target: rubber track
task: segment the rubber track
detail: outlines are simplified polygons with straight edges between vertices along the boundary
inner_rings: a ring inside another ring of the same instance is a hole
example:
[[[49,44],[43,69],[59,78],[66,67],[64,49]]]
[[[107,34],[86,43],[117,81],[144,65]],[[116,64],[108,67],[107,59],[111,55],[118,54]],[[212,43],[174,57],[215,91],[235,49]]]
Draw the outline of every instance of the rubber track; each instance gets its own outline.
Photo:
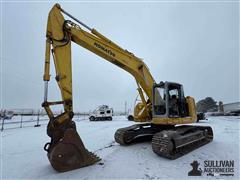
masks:
[[[115,136],[114,137],[116,142],[120,144],[121,145],[127,145],[124,140],[124,135],[126,131],[122,129],[118,129],[115,133]]]
[[[145,126],[149,126],[150,124],[151,123],[146,123],[144,124],[138,124],[123,128],[118,129],[115,133],[114,138],[115,136],[115,141],[121,145],[127,145],[131,144],[137,134],[135,130],[135,132],[132,131],[134,130],[141,127]]]
[[[213,137],[212,136],[212,132],[210,129],[210,134],[205,138],[198,141],[196,141],[187,145],[176,149],[174,147],[172,151],[169,151],[168,147],[174,146],[174,144],[171,139],[167,138],[162,136],[162,133],[166,133],[166,131],[165,131],[155,134],[152,140],[152,150],[157,154],[162,157],[164,157],[170,159],[176,159],[198,148],[212,141]]]

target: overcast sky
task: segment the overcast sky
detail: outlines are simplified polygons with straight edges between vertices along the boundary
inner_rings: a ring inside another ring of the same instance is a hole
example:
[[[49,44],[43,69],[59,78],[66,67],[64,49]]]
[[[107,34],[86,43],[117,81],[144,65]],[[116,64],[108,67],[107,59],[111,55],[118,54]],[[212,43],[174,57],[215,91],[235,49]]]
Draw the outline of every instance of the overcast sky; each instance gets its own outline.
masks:
[[[188,2],[132,3],[121,2],[115,3],[106,2],[96,3],[83,3],[61,3],[62,8],[90,26],[94,28],[124,48],[132,52],[137,56],[144,59],[156,81],[171,81],[178,82],[184,85],[185,95],[193,96],[196,101],[211,95],[215,100],[227,103],[239,101],[239,7],[237,2]],[[2,2],[1,13],[2,52],[0,57],[1,63],[1,108],[40,108],[43,98],[43,83],[42,78],[45,53],[45,35],[48,12],[55,3],[10,3]],[[73,44],[72,52],[73,68],[73,87],[74,107],[75,111],[89,111],[102,104],[110,105],[116,110],[123,110],[125,100],[131,110],[137,93],[135,80],[130,74],[77,45]],[[60,94],[54,78],[51,79],[49,96],[49,100],[60,100]],[[52,77],[56,77],[53,65],[51,71]]]

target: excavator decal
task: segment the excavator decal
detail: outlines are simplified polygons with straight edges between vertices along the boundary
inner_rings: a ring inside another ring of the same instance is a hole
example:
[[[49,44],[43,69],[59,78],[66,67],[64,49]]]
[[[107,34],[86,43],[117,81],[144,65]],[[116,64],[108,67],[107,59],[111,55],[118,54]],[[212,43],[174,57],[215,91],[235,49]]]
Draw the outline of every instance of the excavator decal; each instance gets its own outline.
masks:
[[[104,47],[96,42],[93,44],[98,48],[104,51],[110,55],[114,57],[115,57],[115,54],[110,50]]]

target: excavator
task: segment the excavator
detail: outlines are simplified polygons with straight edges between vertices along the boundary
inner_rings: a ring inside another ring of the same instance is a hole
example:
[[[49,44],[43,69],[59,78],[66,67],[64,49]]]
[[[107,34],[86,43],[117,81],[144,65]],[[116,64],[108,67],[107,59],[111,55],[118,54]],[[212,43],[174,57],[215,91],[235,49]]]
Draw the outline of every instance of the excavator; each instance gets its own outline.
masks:
[[[44,149],[53,168],[59,172],[63,172],[87,166],[92,165],[101,160],[97,155],[87,150],[76,129],[76,125],[73,119],[72,73],[71,56],[71,43],[73,42],[99,56],[126,71],[133,76],[136,81],[138,93],[142,101],[135,105],[133,118],[136,124],[128,127],[118,129],[115,133],[115,141],[121,145],[125,146],[139,142],[147,141],[151,141],[153,152],[162,157],[170,159],[176,159],[212,141],[213,139],[213,132],[211,126],[205,126],[189,125],[196,122],[197,118],[194,99],[189,96],[185,96],[182,84],[167,81],[165,82],[156,83],[147,66],[143,61],[132,53],[124,49],[103,35],[93,28],[91,28],[61,8],[60,4],[55,4],[49,12],[46,33],[46,43],[45,60],[43,80],[44,80],[44,101],[42,105],[50,119],[47,128],[47,134],[51,140],[45,144]],[[52,53],[56,74],[55,78],[61,93],[62,100],[52,102],[48,101],[48,83],[50,80],[50,57]],[[51,108],[53,105],[63,105],[64,110],[62,114],[55,116]],[[65,20],[64,15],[73,20]]]

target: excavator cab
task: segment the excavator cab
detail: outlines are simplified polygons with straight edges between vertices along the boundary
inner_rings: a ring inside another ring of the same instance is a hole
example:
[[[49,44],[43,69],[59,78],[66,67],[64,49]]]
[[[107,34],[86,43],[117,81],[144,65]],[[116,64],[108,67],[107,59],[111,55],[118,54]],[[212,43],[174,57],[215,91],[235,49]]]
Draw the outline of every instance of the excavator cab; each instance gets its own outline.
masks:
[[[154,83],[152,87],[152,102],[151,106],[152,110],[152,118],[150,123],[143,123],[124,128],[118,129],[115,134],[115,139],[119,144],[124,145],[128,145],[135,142],[152,141],[152,148],[153,152],[162,157],[170,159],[176,159],[212,141],[213,139],[213,132],[211,126],[196,126],[186,125],[196,122],[196,112],[195,103],[193,98],[189,96],[184,96],[183,86],[181,84],[170,82],[161,82],[158,84]]]
[[[154,117],[162,118],[185,117],[189,115],[187,109],[186,98],[185,100],[184,94],[183,87],[181,84],[170,82],[161,82],[158,84],[154,84],[153,89],[153,111],[152,113]]]

